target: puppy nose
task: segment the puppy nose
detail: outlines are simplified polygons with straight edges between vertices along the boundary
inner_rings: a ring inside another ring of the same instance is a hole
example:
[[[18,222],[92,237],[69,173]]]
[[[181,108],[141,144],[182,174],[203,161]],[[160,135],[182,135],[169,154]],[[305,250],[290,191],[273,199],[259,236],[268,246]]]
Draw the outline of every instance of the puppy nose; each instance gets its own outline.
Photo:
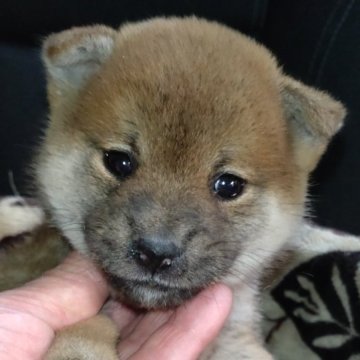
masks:
[[[157,271],[167,269],[172,266],[174,261],[181,254],[180,250],[173,242],[166,240],[162,239],[150,238],[145,239],[141,238],[134,244],[133,253],[137,262],[142,266],[148,269],[153,273]]]

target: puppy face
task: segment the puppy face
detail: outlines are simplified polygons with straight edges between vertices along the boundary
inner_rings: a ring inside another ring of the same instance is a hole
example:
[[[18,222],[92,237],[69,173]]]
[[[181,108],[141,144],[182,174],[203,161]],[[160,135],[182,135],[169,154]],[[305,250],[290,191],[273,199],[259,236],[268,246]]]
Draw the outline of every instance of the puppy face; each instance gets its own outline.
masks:
[[[247,38],[220,25],[192,18],[188,19],[159,19],[124,27],[118,32],[105,27],[79,28],[51,36],[44,45],[44,58],[48,72],[51,121],[36,166],[37,179],[44,203],[54,222],[75,247],[95,260],[105,272],[116,295],[122,300],[138,307],[161,308],[176,306],[213,282],[225,279],[231,282],[252,281],[264,265],[287,239],[302,217],[308,173],[312,170],[330,138],[339,127],[344,113],[342,106],[324,94],[308,88],[280,73],[274,60],[266,50]]]

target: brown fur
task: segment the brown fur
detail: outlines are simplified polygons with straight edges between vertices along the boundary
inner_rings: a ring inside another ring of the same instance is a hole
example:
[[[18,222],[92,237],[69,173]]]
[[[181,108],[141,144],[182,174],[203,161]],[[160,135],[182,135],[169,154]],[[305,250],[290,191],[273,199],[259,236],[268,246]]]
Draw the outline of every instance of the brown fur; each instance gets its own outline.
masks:
[[[64,329],[56,338],[50,350],[46,356],[45,360],[76,359],[97,360],[101,359],[108,360],[116,360],[118,357],[116,353],[116,347],[118,336],[118,332],[112,321],[104,315],[99,315],[95,317],[81,322],[71,327]],[[88,350],[89,348],[93,350],[90,353]],[[87,357],[83,357],[85,353]]]
[[[63,259],[69,250],[69,246],[55,229],[44,224],[44,215],[42,210],[38,204],[30,202],[29,200],[18,197],[4,197],[0,199],[0,291],[19,286],[30,280],[38,277],[45,271],[54,267]]]
[[[309,88],[283,74],[268,51],[250,39],[221,25],[194,18],[180,19],[170,18],[125,25],[118,31],[98,26],[72,30],[51,36],[45,43],[43,54],[48,73],[48,90],[51,113],[51,120],[36,164],[36,178],[41,198],[51,220],[78,250],[91,257],[107,273],[115,297],[138,307],[165,308],[177,306],[214,281],[224,281],[234,288],[236,300],[231,318],[212,351],[203,357],[215,359],[236,358],[266,359],[271,357],[262,347],[257,332],[258,314],[256,302],[257,286],[261,271],[302,223],[308,175],[319,159],[332,135],[340,128],[345,112],[342,105],[324,93]],[[182,250],[182,256],[165,272],[149,275],[129,255],[129,250],[138,239],[149,237],[161,238],[165,242],[171,241]],[[138,164],[135,173],[124,181],[117,179],[103,165],[103,151],[114,149],[132,153]],[[245,193],[231,201],[220,201],[212,191],[213,181],[220,173],[231,173],[246,179]],[[61,346],[56,359],[61,358]]]
[[[30,280],[37,278],[43,273],[59,264],[67,254],[69,250],[68,244],[59,236],[58,232],[45,225],[24,236],[20,243],[2,250],[0,249],[0,291],[5,290],[19,286]]]

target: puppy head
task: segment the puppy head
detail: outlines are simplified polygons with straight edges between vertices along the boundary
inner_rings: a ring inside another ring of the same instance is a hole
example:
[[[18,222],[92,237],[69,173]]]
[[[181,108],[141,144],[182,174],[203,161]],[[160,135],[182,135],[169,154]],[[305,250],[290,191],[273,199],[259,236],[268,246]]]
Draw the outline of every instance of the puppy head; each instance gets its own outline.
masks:
[[[73,29],[50,37],[45,43],[43,55],[48,75],[48,89],[51,117],[37,165],[37,178],[45,204],[55,223],[76,248],[94,259],[106,273],[117,297],[136,306],[154,308],[175,306],[215,281],[251,281],[273,254],[285,241],[302,218],[308,174],[315,166],[331,137],[340,127],[344,114],[343,107],[327,95],[309,88],[282,74],[269,52],[244,36],[220,25],[193,18],[185,19],[158,19],[122,27],[119,31],[100,26]]]

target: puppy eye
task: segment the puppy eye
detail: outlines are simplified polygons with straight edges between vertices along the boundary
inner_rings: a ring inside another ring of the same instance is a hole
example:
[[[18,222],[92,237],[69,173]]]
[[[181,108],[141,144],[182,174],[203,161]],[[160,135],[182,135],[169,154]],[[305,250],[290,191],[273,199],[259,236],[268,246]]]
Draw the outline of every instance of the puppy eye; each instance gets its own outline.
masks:
[[[229,173],[225,173],[216,178],[215,182],[214,180],[213,190],[215,194],[224,200],[230,200],[234,199],[239,196],[243,193],[246,182],[245,180],[239,177]]]
[[[104,151],[104,163],[109,172],[110,172],[118,178],[123,179],[131,175],[135,171],[136,165],[135,160],[131,156],[131,155],[126,152],[119,151],[115,150]]]

